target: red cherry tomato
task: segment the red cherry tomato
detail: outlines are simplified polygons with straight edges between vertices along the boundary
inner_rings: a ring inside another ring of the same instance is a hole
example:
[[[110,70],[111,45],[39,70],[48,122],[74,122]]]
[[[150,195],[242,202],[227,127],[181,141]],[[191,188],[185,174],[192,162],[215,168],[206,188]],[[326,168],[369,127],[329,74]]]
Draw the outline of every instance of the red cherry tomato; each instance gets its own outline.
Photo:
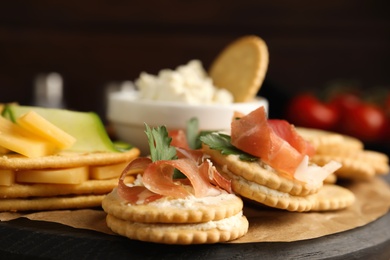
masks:
[[[318,99],[314,96],[310,94],[301,94],[292,99],[287,108],[287,115],[289,122],[298,126],[321,129],[328,130],[334,128],[334,127],[338,121],[338,114],[336,109],[331,105],[323,103]]]
[[[344,111],[340,123],[340,130],[342,133],[356,137],[366,142],[376,142],[382,140],[385,135],[386,130],[387,126],[386,117],[384,111],[378,107],[374,105],[366,103],[362,103]]]
[[[343,112],[353,108],[362,103],[362,100],[356,95],[352,93],[342,93],[332,97],[330,100],[330,104],[331,104],[336,107],[336,108],[340,113],[344,113]]]

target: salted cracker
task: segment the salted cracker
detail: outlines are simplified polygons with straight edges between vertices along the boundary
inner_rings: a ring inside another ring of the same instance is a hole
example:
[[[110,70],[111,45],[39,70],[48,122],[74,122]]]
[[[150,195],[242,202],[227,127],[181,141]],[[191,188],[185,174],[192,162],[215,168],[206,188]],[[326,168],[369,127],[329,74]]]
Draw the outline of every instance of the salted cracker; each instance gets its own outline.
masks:
[[[311,211],[325,211],[338,210],[346,208],[350,206],[355,202],[356,198],[353,192],[348,189],[338,185],[330,184],[325,184],[316,195],[311,195],[315,197],[316,204],[312,207]]]
[[[268,68],[269,56],[267,45],[260,37],[252,35],[239,38],[225,47],[212,63],[208,73],[217,87],[229,90],[234,95],[234,102],[243,102],[252,101],[261,87]]]
[[[199,198],[192,197],[183,199],[175,199],[165,197],[154,202],[151,202],[147,204],[128,204],[119,197],[116,188],[108,194],[102,204],[103,209],[108,213],[122,219],[133,222],[154,223],[192,223],[205,222],[213,220],[218,220],[233,216],[242,210],[243,206],[242,200],[234,194],[230,194],[224,193],[218,196],[213,197]]]
[[[20,184],[16,183],[11,186],[0,186],[0,204],[2,203],[2,199],[18,198],[39,197],[50,197],[64,195],[102,194],[106,194],[110,192],[117,186],[118,182],[118,178],[111,178],[113,179],[99,180],[88,180],[79,184],[46,184],[42,183],[26,184]],[[130,177],[134,178],[135,177],[129,176]]]
[[[117,186],[118,178],[116,177],[111,179],[99,180],[90,179],[78,184],[59,184],[37,183],[15,183],[9,186],[0,186],[0,211],[21,211],[44,210],[63,209],[96,207],[100,206],[104,196]],[[12,170],[16,172],[23,170],[34,170],[57,169],[61,168],[65,169],[83,166],[106,166],[129,162],[139,155],[139,151],[136,147],[126,152],[120,152],[73,153],[67,152],[43,157],[33,158],[29,158],[16,154],[8,154],[0,157],[0,169],[5,170]],[[134,178],[130,176],[127,180]]]
[[[318,165],[322,166],[326,164],[330,161],[333,160],[338,162],[342,165],[339,169],[335,171],[336,176],[341,179],[360,180],[368,180],[376,176],[376,171],[374,167],[370,163],[352,158],[340,156],[325,155],[321,154],[319,155],[314,155],[310,160]]]
[[[317,153],[323,153],[325,154],[331,151],[336,150],[351,151],[358,150],[362,150],[364,146],[363,143],[359,139],[352,137],[329,131],[317,129],[299,127],[295,127],[298,134],[313,145]]]
[[[355,197],[353,193],[347,189],[334,184],[326,184],[316,193],[304,196],[294,196],[290,194],[274,190],[269,188],[247,180],[241,176],[228,172],[223,173],[231,178],[233,191],[242,196],[248,199],[270,207],[295,212],[321,211],[340,210],[352,205],[355,201]]]
[[[138,148],[133,148],[125,152],[92,152],[88,153],[70,152],[61,152],[57,154],[42,157],[30,158],[17,154],[9,154],[0,156],[0,169],[23,170],[54,168],[67,168],[78,167],[87,165],[92,166],[115,164],[123,162],[129,161],[139,156],[140,152]]]
[[[261,162],[249,162],[240,160],[237,155],[222,155],[219,150],[210,149],[208,146],[204,145],[203,150],[206,154],[210,155],[213,162],[219,166],[224,171],[229,171],[234,173],[249,181],[259,184],[273,190],[278,191],[296,196],[302,196],[315,193],[322,187],[322,183],[315,184],[307,184],[277,172],[269,166]]]
[[[120,219],[112,215],[108,214],[106,218],[107,225],[112,231],[128,238],[143,241],[156,243],[184,245],[195,244],[207,244],[231,241],[240,237],[247,233],[249,225],[247,218],[241,214],[235,215],[226,219],[193,224],[168,224],[156,223],[152,224],[148,223],[132,222]]]
[[[68,196],[45,197],[29,198],[0,199],[0,211],[9,211],[13,212],[22,211],[40,211],[53,210],[70,209],[87,208],[100,207],[105,194],[101,195],[90,195]]]
[[[339,161],[343,166],[335,172],[336,176],[341,178],[355,180],[368,180],[378,175],[386,174],[390,172],[389,159],[387,155],[380,152],[368,150],[364,149],[363,143],[356,138],[328,131],[307,128],[297,127],[298,133],[306,140],[313,144],[316,149],[316,154],[311,159],[311,161],[321,166],[327,164],[330,160]]]

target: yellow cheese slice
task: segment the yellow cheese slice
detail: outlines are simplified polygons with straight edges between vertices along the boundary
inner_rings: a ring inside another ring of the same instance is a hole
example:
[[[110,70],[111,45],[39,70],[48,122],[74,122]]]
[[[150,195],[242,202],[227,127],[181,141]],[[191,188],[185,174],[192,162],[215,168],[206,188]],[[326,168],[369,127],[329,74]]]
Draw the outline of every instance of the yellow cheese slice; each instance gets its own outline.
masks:
[[[28,130],[33,133],[53,143],[59,147],[57,148],[64,149],[69,148],[75,143],[76,139],[72,136],[67,133],[44,118],[34,111],[30,111],[20,116],[17,120],[17,124]]]
[[[78,184],[88,180],[89,176],[89,167],[85,166],[86,167],[82,167],[59,169],[30,170],[20,171],[16,172],[16,182],[21,183],[41,183],[64,184]]]
[[[4,118],[0,116],[0,146],[10,150],[28,157],[39,157],[48,155],[52,154],[57,150],[54,144],[45,141],[40,138],[35,136],[26,130],[19,126]]]
[[[1,169],[0,172],[0,186],[10,186],[15,183],[15,175],[13,170],[7,170]]]
[[[90,169],[90,179],[95,179],[99,180],[115,178],[120,176],[124,169],[128,164],[128,161],[124,163],[116,164],[112,165],[98,166],[91,166]]]

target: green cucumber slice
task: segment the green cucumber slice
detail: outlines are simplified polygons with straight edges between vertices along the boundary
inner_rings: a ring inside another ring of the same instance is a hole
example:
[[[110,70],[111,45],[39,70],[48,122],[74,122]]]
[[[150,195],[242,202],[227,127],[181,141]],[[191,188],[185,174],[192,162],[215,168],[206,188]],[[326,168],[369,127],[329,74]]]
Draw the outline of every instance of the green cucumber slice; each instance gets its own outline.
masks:
[[[32,110],[40,115],[55,125],[68,133],[77,139],[77,140],[73,146],[65,151],[82,152],[120,152],[115,147],[108,135],[102,122],[99,116],[93,112],[83,112],[60,109],[26,106],[22,106],[11,104],[6,105],[2,113],[3,116],[15,122],[18,117]]]

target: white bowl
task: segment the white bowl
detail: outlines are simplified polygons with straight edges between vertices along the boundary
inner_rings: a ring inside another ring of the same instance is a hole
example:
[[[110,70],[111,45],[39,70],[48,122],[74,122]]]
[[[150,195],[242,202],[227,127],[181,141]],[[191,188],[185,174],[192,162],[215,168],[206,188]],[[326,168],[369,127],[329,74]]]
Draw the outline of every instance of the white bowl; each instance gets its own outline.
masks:
[[[194,117],[198,118],[200,130],[221,130],[230,131],[230,124],[235,110],[246,114],[261,106],[265,107],[268,112],[268,102],[265,98],[259,97],[254,102],[239,103],[235,103],[223,105],[219,104],[212,104],[192,105],[184,103],[147,100],[142,100],[138,99],[137,95],[127,92],[120,91],[109,94],[108,100],[107,117],[113,128],[118,139],[128,142],[141,150],[141,154],[145,155],[149,154],[149,147],[145,130],[145,123],[152,127],[165,125],[168,129],[185,129],[187,121]]]

